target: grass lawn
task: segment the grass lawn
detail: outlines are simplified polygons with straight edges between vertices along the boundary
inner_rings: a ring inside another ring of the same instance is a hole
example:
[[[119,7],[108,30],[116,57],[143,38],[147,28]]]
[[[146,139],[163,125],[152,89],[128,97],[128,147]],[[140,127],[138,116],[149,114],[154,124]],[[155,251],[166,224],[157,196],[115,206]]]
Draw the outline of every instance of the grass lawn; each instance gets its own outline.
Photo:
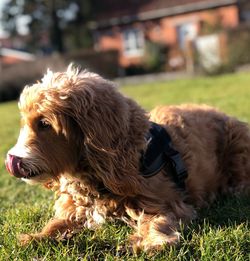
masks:
[[[181,245],[174,247],[168,247],[163,251],[157,253],[153,256],[149,257],[144,253],[136,257],[125,250],[119,250],[119,246],[126,245],[126,238],[129,232],[128,228],[120,223],[108,224],[94,232],[85,230],[71,240],[58,243],[48,241],[37,244],[32,244],[24,248],[19,247],[17,240],[17,234],[24,232],[30,232],[40,229],[53,214],[53,194],[38,186],[29,186],[7,174],[4,165],[4,158],[7,151],[15,142],[18,135],[19,119],[16,102],[0,104],[0,117],[1,121],[0,128],[0,260],[138,260],[250,260],[250,226],[249,222],[250,214],[250,197],[232,198],[224,198],[215,203],[208,209],[204,209],[200,211],[199,219],[196,220],[182,231]],[[217,107],[224,111],[241,119],[250,122],[250,74],[233,74],[210,78],[200,78],[167,82],[159,82],[134,86],[127,86],[121,89],[123,93],[135,99],[145,108],[149,110],[155,106],[164,104],[197,103],[206,103]]]

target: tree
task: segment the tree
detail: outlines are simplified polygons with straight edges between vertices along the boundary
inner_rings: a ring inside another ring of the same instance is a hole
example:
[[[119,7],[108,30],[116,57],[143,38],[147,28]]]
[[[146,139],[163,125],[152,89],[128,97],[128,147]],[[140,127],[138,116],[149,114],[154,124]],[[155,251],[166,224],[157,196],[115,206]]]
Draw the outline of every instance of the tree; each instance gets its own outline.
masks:
[[[54,51],[63,52],[65,51],[65,40],[66,36],[76,40],[71,41],[71,48],[87,47],[88,41],[79,41],[77,36],[76,38],[73,34],[79,34],[79,30],[82,30],[81,37],[88,39],[89,37],[86,24],[91,17],[91,7],[90,0],[15,0],[11,0],[4,5],[3,16],[3,23],[6,30],[12,35],[17,35],[20,18],[26,16],[28,19],[27,26],[31,35],[30,46],[32,48],[36,47],[38,43],[43,44],[45,35],[48,35],[49,45]]]

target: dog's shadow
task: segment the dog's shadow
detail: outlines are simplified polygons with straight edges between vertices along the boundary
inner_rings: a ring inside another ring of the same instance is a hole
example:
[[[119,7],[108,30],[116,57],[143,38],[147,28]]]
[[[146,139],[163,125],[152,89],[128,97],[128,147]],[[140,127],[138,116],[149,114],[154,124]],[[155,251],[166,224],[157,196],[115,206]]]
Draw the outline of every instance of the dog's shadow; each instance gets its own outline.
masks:
[[[250,226],[249,222],[250,214],[250,196],[234,197],[233,196],[229,197],[221,198],[207,208],[201,209],[198,213],[199,218],[194,222],[200,225],[206,221],[210,226],[215,227],[224,227],[224,228],[228,227],[240,225],[244,222],[248,227]]]
[[[239,233],[236,231],[240,231],[246,235],[245,231],[249,231],[250,227],[250,196],[235,197],[231,196],[231,197],[220,198],[220,199],[216,201],[207,208],[204,208],[198,211],[198,218],[182,229],[183,241],[187,243],[195,240],[195,236],[199,240],[202,236],[205,241],[207,237],[209,241],[210,240],[222,240],[225,236],[232,239],[234,241],[233,237],[235,236],[234,233]],[[188,251],[192,251],[192,247],[190,247]],[[179,250],[182,246],[181,245],[177,247]]]

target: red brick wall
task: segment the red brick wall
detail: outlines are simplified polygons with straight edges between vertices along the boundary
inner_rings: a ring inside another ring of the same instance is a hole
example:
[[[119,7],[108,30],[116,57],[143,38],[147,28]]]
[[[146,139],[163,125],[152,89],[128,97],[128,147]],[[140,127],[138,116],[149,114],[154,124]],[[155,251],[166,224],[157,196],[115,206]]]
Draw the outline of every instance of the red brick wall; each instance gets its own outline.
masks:
[[[134,23],[134,24],[122,27],[114,27],[109,30],[105,32],[100,30],[97,45],[99,50],[104,50],[115,49],[119,51],[119,61],[120,65],[125,67],[134,64],[138,64],[142,61],[142,57],[128,57],[124,55],[123,47],[122,30],[126,28],[137,27],[141,28],[144,32],[145,36],[152,41],[164,43],[171,46],[175,49],[178,48],[178,42],[177,31],[176,29],[179,25],[187,23],[194,23],[197,29],[197,33],[199,33],[201,29],[201,22],[216,26],[219,22],[221,28],[231,28],[236,27],[239,23],[238,10],[237,6],[233,5],[209,10],[202,11],[190,13],[163,18],[159,20],[152,21],[148,21],[143,23]]]

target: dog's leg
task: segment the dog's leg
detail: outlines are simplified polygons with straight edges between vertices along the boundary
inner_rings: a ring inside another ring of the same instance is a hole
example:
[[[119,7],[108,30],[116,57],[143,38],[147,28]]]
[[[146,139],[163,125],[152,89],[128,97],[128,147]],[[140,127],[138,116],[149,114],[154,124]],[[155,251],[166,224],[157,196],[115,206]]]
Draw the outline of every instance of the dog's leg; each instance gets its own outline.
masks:
[[[56,219],[51,219],[47,224],[42,230],[42,231],[38,233],[28,234],[23,234],[19,235],[19,240],[21,245],[23,246],[28,244],[32,241],[40,241],[47,238],[52,238],[54,239],[59,238],[57,239],[67,238],[69,233],[74,230],[77,226],[75,223],[69,220],[64,219],[60,219],[54,218]]]
[[[180,228],[180,221],[183,223],[187,223],[196,217],[196,212],[193,207],[182,202],[174,204],[167,211],[166,209],[161,211],[162,214],[156,214],[156,215],[143,212],[139,213],[131,209],[127,209],[127,214],[137,223],[133,226],[135,229],[135,233],[130,237],[130,241],[132,245],[133,250],[136,252],[143,250],[149,252],[156,250],[161,250],[164,245],[174,245],[178,243],[180,239],[180,234],[178,231]]]
[[[83,223],[85,222],[85,211],[81,211],[81,222],[77,221],[76,215],[79,214],[72,198],[70,194],[62,193],[55,203],[55,215],[44,227],[41,232],[29,234],[20,234],[19,239],[21,245],[25,245],[29,243],[34,240],[35,241],[40,241],[47,238],[56,239],[61,240],[59,239],[68,238],[81,227],[83,227]]]
[[[160,250],[165,244],[171,245],[178,244],[180,235],[177,231],[179,226],[177,220],[173,214],[168,214],[168,216],[164,216],[160,215],[153,216],[145,214],[141,214],[137,222],[136,233],[129,237],[132,244],[133,251],[136,252],[143,250],[149,252],[153,250]]]

